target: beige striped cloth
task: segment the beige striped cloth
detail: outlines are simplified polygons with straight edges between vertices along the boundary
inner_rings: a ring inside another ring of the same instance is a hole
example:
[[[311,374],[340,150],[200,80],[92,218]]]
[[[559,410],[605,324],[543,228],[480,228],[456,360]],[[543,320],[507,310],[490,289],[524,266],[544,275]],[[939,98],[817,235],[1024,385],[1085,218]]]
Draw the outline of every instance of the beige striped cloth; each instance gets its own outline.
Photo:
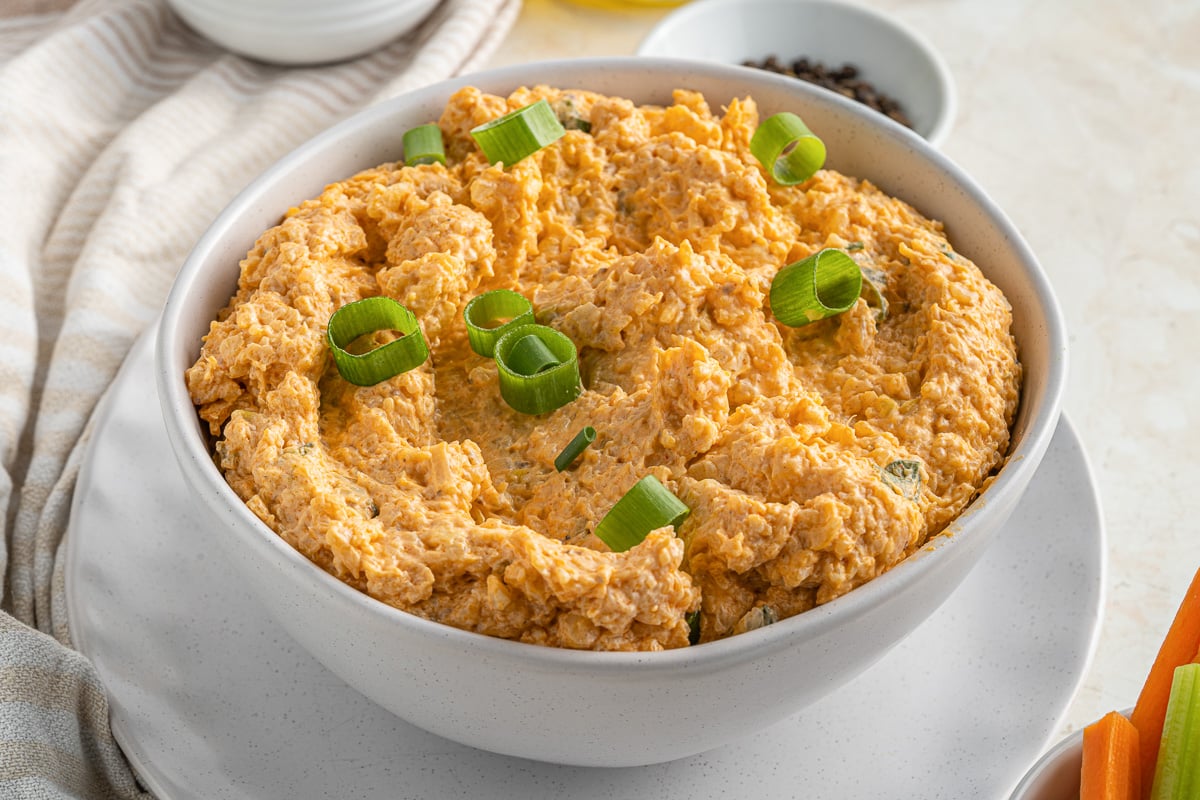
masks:
[[[105,693],[87,660],[71,649],[61,573],[56,566],[90,414],[136,336],[157,314],[176,269],[209,221],[252,177],[293,147],[349,113],[389,96],[477,67],[492,53],[515,20],[521,0],[444,0],[420,29],[361,59],[330,66],[288,69],[264,65],[225,53],[186,28],[160,0],[0,0],[0,518],[5,524],[0,569],[4,576],[0,621],[0,798],[146,798],[110,735]]]

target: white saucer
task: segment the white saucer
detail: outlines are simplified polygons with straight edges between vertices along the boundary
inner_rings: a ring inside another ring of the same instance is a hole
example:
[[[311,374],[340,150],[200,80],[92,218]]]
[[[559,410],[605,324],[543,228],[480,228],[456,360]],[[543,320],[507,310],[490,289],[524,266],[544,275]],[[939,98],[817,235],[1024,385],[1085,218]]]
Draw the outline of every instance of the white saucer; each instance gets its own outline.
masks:
[[[110,694],[113,732],[147,786],[163,800],[234,798],[575,798],[652,797],[657,798],[984,798],[1005,796],[1054,732],[1090,660],[1103,604],[1104,538],[1094,483],[1078,439],[1064,419],[1023,504],[982,562],[941,609],[875,666],[822,702],[750,738],[689,759],[638,769],[593,769],[557,766],[488,754],[425,733],[375,706],[333,676],[276,627],[212,547],[175,464],[159,414],[152,372],[153,341],[141,338],[102,405],[76,490],[66,562],[68,611],[75,643],[95,664]]]

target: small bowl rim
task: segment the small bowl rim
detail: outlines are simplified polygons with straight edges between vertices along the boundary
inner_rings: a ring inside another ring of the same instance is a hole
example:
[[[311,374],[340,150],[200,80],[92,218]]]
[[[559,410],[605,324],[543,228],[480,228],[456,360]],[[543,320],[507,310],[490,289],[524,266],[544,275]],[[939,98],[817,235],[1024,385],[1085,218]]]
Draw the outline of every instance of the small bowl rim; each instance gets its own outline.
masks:
[[[338,6],[323,7],[311,12],[295,14],[285,20],[279,18],[284,10],[270,10],[235,2],[225,5],[223,0],[165,0],[176,13],[186,18],[195,17],[211,24],[222,25],[232,29],[245,26],[245,32],[261,33],[268,30],[277,38],[353,32],[366,28],[372,29],[403,24],[396,37],[420,23],[413,20],[414,14],[429,15],[442,0],[413,0],[405,5],[390,4],[384,0],[374,0],[348,15]]]
[[[306,141],[259,174],[221,211],[198,241],[179,270],[160,317],[155,358],[156,383],[169,437],[177,458],[201,470],[207,482],[192,489],[208,505],[218,505],[237,519],[240,535],[250,534],[271,551],[277,568],[300,569],[313,577],[313,589],[332,595],[332,599],[434,639],[497,659],[521,661],[549,669],[605,674],[636,671],[641,677],[686,670],[700,674],[786,650],[796,637],[810,642],[920,583],[932,555],[959,547],[960,530],[991,505],[1014,506],[1024,489],[1023,473],[1035,469],[1051,438],[1060,415],[1067,373],[1066,323],[1046,273],[1012,221],[971,176],[915,132],[894,123],[883,130],[925,151],[921,155],[956,183],[1007,238],[1027,274],[1039,308],[1045,309],[1042,332],[1051,356],[1037,415],[1030,417],[1025,436],[1010,448],[1005,464],[986,489],[945,530],[890,570],[832,601],[758,630],[696,646],[660,651],[615,652],[563,649],[498,638],[432,621],[391,606],[339,580],[308,559],[254,515],[223,478],[199,436],[194,435],[195,409],[184,385],[183,370],[175,370],[171,354],[192,287],[203,281],[204,263],[239,217],[255,208],[261,189],[293,171],[294,165],[360,127],[369,127],[394,113],[394,105],[419,103],[425,98],[447,96],[457,88],[482,82],[527,85],[530,73],[557,74],[565,68],[601,73],[616,66],[633,70],[655,69],[727,80],[741,72],[755,75],[754,82],[774,83],[821,103],[839,103],[872,126],[888,122],[863,105],[784,76],[715,62],[630,56],[607,56],[516,64],[445,80],[383,102],[352,115]]]
[[[937,113],[926,134],[918,134],[935,147],[940,147],[947,139],[957,117],[958,105],[956,87],[952,73],[946,60],[920,32],[896,17],[874,8],[840,0],[697,0],[667,15],[654,26],[639,43],[636,55],[643,57],[663,57],[660,51],[661,40],[669,36],[675,28],[697,19],[729,12],[745,11],[749,7],[770,5],[794,7],[815,6],[833,9],[850,16],[868,19],[892,31],[913,50],[929,62],[936,79]],[[713,63],[724,63],[698,57],[674,56]],[[891,124],[904,127],[895,121],[888,119]]]
[[[1081,727],[1058,741],[1042,754],[1022,777],[1009,795],[1009,800],[1044,800],[1029,794],[1033,784],[1051,769],[1060,766],[1062,761],[1069,760],[1082,759],[1082,740],[1085,728]],[[1133,711],[1133,706],[1117,711],[1128,719]]]

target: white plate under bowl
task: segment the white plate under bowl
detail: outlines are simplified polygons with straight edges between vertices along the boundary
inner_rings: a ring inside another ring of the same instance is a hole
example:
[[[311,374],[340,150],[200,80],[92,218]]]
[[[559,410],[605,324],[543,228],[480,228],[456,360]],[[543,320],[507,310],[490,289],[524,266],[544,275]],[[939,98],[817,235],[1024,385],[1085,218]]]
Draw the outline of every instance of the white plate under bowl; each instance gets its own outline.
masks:
[[[594,798],[632,797],[675,798],[999,798],[1005,796],[1055,731],[1091,657],[1102,606],[1104,541],[1096,490],[1077,436],[1064,418],[1024,499],[981,562],[941,609],[872,668],[803,712],[745,739],[691,758],[649,767],[610,769],[558,766],[486,753],[425,733],[371,703],[319,664],[275,624],[212,543],[171,453],[157,403],[151,338],[140,339],[98,411],[95,431],[78,480],[68,536],[66,572],[68,611],[75,643],[95,664],[110,695],[113,733],[148,787],[163,800],[310,798]],[[746,692],[770,692],[770,686],[746,686]]]

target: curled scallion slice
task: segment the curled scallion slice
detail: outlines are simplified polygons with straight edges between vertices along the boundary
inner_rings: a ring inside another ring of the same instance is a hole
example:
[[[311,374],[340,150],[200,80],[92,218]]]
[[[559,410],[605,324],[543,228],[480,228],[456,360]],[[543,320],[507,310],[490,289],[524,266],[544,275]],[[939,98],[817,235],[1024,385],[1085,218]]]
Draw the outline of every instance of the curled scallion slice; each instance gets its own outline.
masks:
[[[346,381],[359,386],[370,386],[419,366],[429,356],[429,350],[414,314],[401,304],[386,296],[375,296],[347,304],[335,311],[328,322],[326,339],[339,372]],[[349,353],[345,348],[359,336],[383,330],[394,330],[403,335],[399,338],[362,354]]]
[[[524,376],[535,376],[555,367],[563,362],[539,335],[531,333],[516,339],[506,357],[506,364],[514,371]]]
[[[437,163],[446,164],[442,134],[439,126],[433,122],[410,129],[404,133],[402,141],[406,166],[411,166]]]
[[[789,112],[782,112],[769,117],[760,124],[751,138],[750,151],[770,174],[776,182],[782,185],[794,185],[805,181],[824,165],[827,151],[822,140],[815,136],[798,116]]]
[[[532,305],[528,299],[516,292],[505,289],[498,289],[476,296],[466,304],[464,315],[470,347],[477,354],[489,358],[493,356],[496,341],[512,328],[535,323]]]
[[[495,344],[494,355],[497,366],[501,396],[513,409],[526,414],[541,414],[550,412],[576,399],[582,391],[576,347],[569,337],[549,327],[532,324],[515,327],[507,331]],[[557,363],[548,363],[547,353]],[[535,341],[527,341],[531,336]]]
[[[862,289],[863,275],[857,263],[844,252],[831,248],[826,248],[802,260],[783,267],[772,280],[769,295],[772,313],[779,322],[794,328],[845,312],[856,303]]]
[[[502,163],[510,167],[566,134],[554,111],[544,98],[536,102],[473,128],[470,133],[491,164]]]
[[[561,472],[570,467],[596,438],[596,432],[593,426],[587,426],[580,430],[555,459],[556,471]]]
[[[653,475],[647,475],[631,487],[612,507],[596,527],[594,533],[615,552],[623,552],[642,542],[651,531],[669,525],[677,528],[690,514],[690,508],[681,501]]]

